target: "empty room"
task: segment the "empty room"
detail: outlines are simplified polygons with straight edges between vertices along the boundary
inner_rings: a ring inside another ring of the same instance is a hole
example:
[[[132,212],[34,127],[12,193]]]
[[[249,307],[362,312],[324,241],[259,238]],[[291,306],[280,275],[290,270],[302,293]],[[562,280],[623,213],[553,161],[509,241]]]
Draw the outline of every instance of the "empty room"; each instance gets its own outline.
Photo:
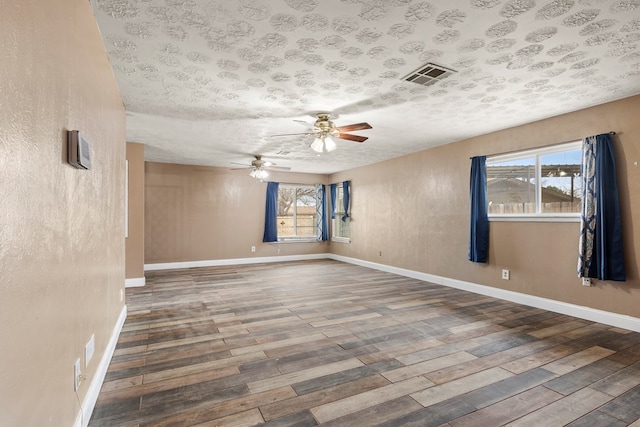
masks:
[[[0,231],[0,425],[9,427],[198,426],[640,426],[640,2],[632,0],[386,0],[50,0],[2,2],[0,93],[0,181],[2,200]]]

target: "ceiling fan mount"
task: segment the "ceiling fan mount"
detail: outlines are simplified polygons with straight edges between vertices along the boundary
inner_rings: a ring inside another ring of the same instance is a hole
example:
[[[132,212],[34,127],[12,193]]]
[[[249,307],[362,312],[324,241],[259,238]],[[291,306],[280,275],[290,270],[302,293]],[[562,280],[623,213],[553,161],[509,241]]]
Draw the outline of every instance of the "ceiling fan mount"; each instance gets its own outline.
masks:
[[[255,159],[251,161],[251,166],[254,168],[264,168],[265,166],[269,166],[273,165],[273,163],[263,160],[261,155],[254,155]]]
[[[322,137],[331,136],[338,136],[340,132],[335,126],[333,122],[329,119],[331,115],[328,113],[317,113],[317,119],[314,124],[314,128],[317,129],[317,133]]]

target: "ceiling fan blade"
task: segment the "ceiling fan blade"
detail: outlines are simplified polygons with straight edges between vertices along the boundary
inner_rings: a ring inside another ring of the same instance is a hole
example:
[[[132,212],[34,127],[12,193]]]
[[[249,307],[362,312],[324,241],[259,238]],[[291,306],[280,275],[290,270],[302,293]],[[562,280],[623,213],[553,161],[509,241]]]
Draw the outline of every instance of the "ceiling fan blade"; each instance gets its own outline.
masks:
[[[313,132],[307,132],[305,133],[300,133],[282,134],[270,135],[266,137],[272,138],[270,137],[273,137],[290,136],[309,135],[314,135],[317,133]]]
[[[289,167],[275,166],[276,165],[272,166],[266,166],[265,169],[274,170],[276,170],[287,171],[292,169]]]
[[[231,162],[229,163],[234,165],[245,166],[243,167],[247,168],[252,166],[246,164],[233,162]]]
[[[341,132],[349,132],[357,130],[373,129],[372,128],[368,123],[364,122],[360,123],[342,126],[337,127],[335,128]]]
[[[314,128],[314,124],[310,123],[300,120],[293,120],[293,121],[302,125],[310,129],[312,129]]]
[[[251,169],[251,167],[239,167],[235,168],[230,168],[230,170],[238,170]]]
[[[368,138],[369,137],[357,136],[359,135],[345,134],[341,133],[336,137],[343,139],[361,143],[367,140]]]

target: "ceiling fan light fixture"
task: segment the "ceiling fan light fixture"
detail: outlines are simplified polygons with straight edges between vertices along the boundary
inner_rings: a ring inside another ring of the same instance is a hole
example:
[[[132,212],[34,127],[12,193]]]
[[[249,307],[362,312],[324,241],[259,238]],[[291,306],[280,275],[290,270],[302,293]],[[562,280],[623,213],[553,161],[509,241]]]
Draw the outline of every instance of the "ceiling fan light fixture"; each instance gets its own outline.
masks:
[[[310,146],[315,152],[322,153],[323,151],[324,146],[324,142],[322,138],[318,137],[316,137],[313,142]]]
[[[265,169],[261,168],[256,168],[251,170],[250,175],[252,177],[256,179],[260,179],[261,180],[267,178],[269,175],[267,171]]]
[[[335,150],[337,147],[336,143],[331,137],[327,136],[324,139],[324,143],[325,149],[327,152],[331,152]]]

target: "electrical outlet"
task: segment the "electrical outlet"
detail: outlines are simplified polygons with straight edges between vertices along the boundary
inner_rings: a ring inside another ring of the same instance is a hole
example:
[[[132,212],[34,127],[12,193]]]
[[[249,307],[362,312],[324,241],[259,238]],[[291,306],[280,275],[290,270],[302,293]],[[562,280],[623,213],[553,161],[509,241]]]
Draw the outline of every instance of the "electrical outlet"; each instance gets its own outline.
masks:
[[[125,290],[121,288],[120,291],[120,302],[122,302],[124,300]]]
[[[95,336],[93,333],[90,339],[85,346],[85,367],[88,366],[88,365],[94,354],[95,350]]]
[[[592,283],[591,278],[587,277],[583,277],[582,280],[582,285],[587,287],[591,287],[592,285]]]
[[[78,391],[79,386],[81,378],[81,363],[80,358],[77,358],[74,364],[74,391]]]
[[[256,252],[256,246],[251,246],[251,252]]]
[[[510,271],[507,269],[502,269],[502,279],[507,280],[511,279],[510,278]]]

